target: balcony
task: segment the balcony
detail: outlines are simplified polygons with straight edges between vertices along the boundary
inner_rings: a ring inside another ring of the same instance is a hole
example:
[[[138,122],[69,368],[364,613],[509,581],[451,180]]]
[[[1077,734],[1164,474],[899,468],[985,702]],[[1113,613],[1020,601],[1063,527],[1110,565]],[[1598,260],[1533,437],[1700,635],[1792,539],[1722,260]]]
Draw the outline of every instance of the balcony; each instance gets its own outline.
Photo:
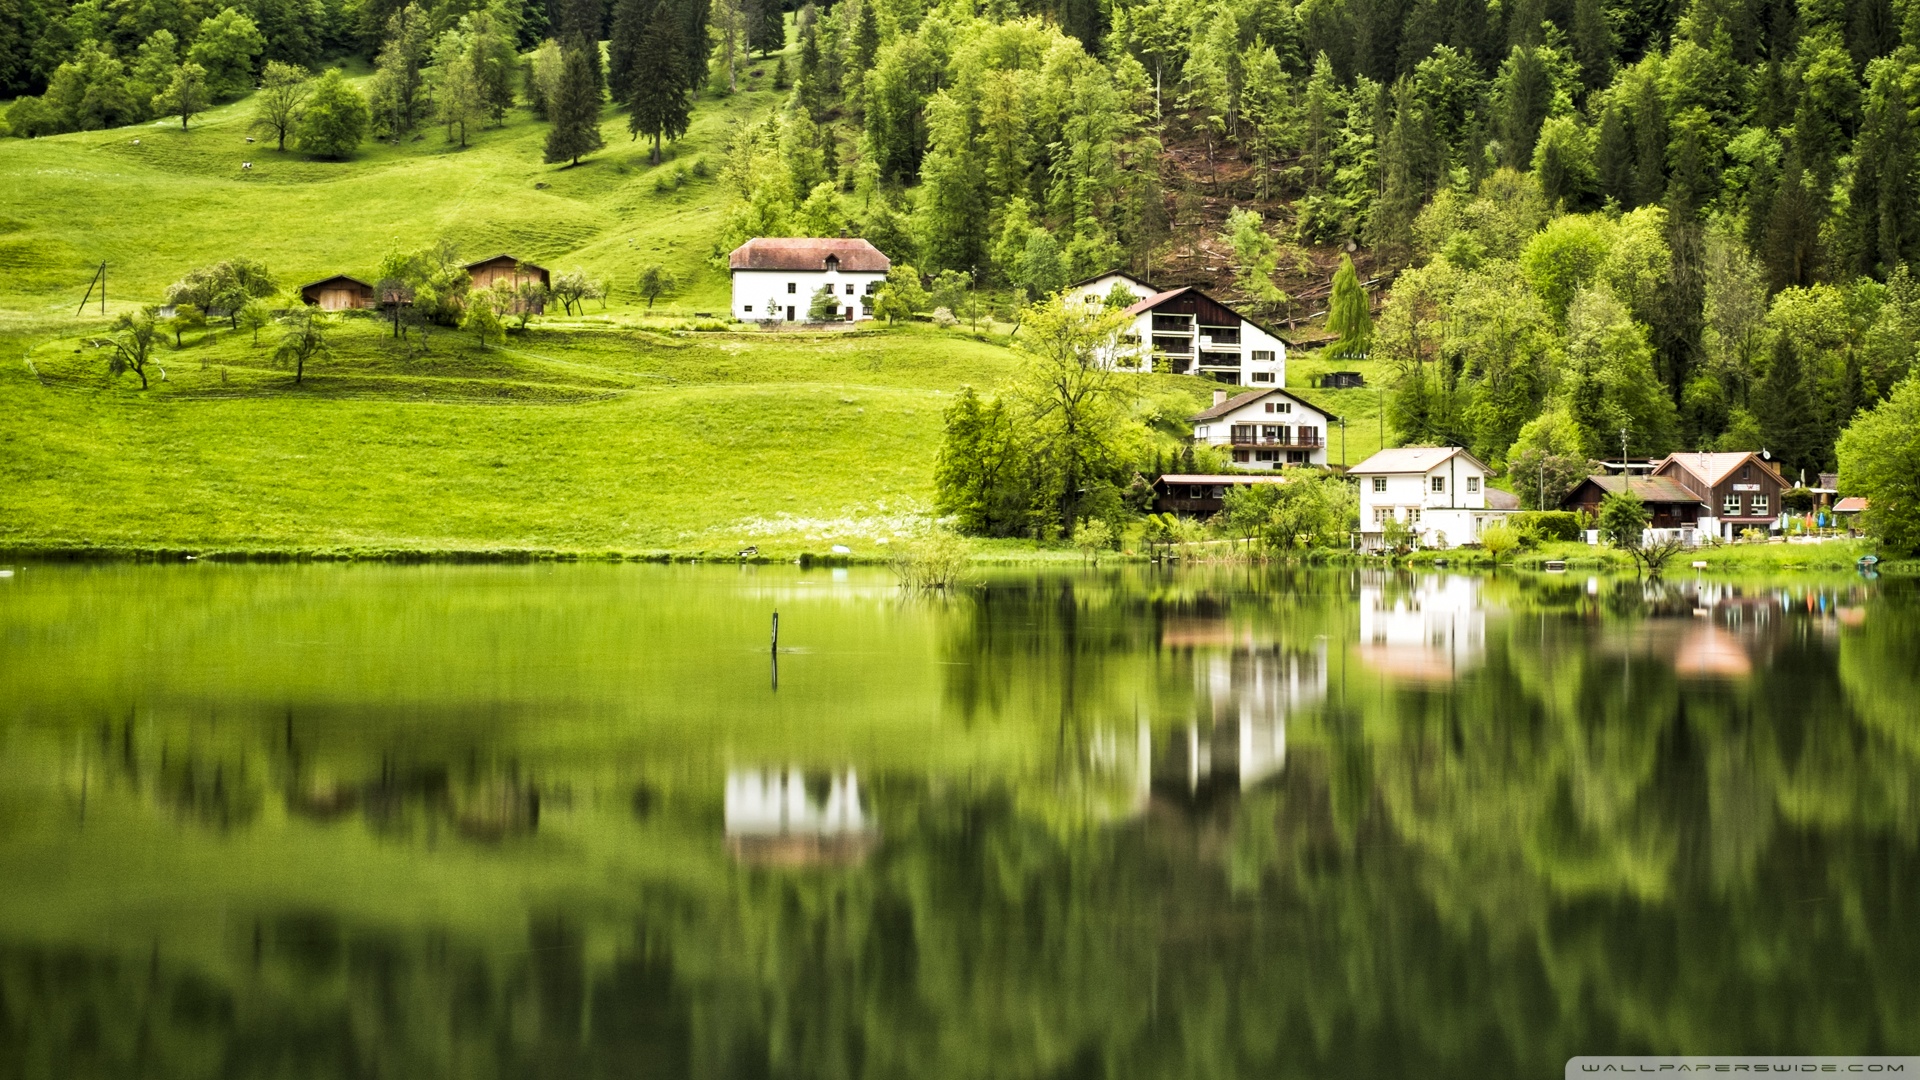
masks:
[[[1193,347],[1191,338],[1170,336],[1155,334],[1151,340],[1154,352],[1170,356],[1191,357],[1193,353]]]
[[[1283,449],[1320,449],[1325,446],[1323,437],[1316,433],[1301,434],[1279,437],[1256,436],[1233,432],[1228,443],[1234,447],[1253,447]]]

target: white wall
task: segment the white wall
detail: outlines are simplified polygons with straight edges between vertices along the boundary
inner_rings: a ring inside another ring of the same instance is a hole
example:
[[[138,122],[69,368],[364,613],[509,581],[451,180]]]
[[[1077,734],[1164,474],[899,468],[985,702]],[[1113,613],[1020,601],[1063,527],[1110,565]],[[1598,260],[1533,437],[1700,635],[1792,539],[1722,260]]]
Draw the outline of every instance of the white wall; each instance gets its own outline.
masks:
[[[1239,344],[1215,345],[1197,326],[1192,333],[1191,350],[1186,356],[1150,360],[1165,371],[1179,371],[1185,363],[1187,373],[1208,375],[1237,371],[1239,385],[1248,389],[1285,388],[1286,344],[1243,318],[1240,322]],[[1152,312],[1143,312],[1135,321],[1134,330],[1142,343],[1150,347],[1154,338]],[[1239,360],[1237,367],[1201,367],[1201,352],[1234,354]],[[1271,360],[1254,361],[1254,352],[1271,353]]]
[[[1224,415],[1194,425],[1194,439],[1199,442],[1228,449],[1237,449],[1232,443],[1232,427],[1236,424],[1250,424],[1262,427],[1284,426],[1291,437],[1301,425],[1317,428],[1321,446],[1306,452],[1305,464],[1323,466],[1327,464],[1327,447],[1330,440],[1330,422],[1326,414],[1303,403],[1275,395],[1269,398],[1252,402]],[[1260,461],[1262,446],[1243,447],[1250,451],[1250,461],[1235,463],[1244,468],[1273,469],[1289,463],[1289,449],[1284,444],[1271,448],[1275,460]],[[1268,405],[1285,406],[1291,411],[1271,413],[1266,412]]]
[[[849,306],[854,308],[856,321],[872,317],[861,304],[861,298],[884,283],[886,275],[882,272],[734,270],[732,274],[732,318],[744,321],[763,321],[771,317],[784,322],[791,306],[794,321],[806,321],[814,292],[824,284],[832,284],[842,310]]]
[[[1418,529],[1422,546],[1452,546],[1476,540],[1482,528],[1503,517],[1508,511],[1487,509],[1485,500],[1486,478],[1484,471],[1463,455],[1457,455],[1424,473],[1352,473],[1359,485],[1360,525],[1363,545],[1378,546],[1385,528],[1380,511],[1404,523],[1410,523],[1413,508],[1419,508]],[[1433,479],[1440,477],[1448,490],[1433,491]],[[1375,479],[1384,479],[1386,491],[1375,491]]]

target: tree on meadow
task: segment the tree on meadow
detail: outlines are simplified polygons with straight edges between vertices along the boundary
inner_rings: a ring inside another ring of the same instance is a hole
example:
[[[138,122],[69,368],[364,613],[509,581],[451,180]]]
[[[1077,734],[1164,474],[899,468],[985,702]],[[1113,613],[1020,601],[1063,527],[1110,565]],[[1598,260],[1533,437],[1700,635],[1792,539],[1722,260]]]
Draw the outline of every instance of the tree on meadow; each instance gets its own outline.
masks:
[[[424,69],[432,57],[433,41],[429,17],[417,3],[410,3],[392,14],[387,25],[386,41],[376,58],[369,100],[376,128],[397,142],[412,131],[428,113],[430,99]]]
[[[634,138],[645,135],[653,141],[649,161],[657,166],[663,159],[662,140],[677,139],[686,133],[691,117],[691,93],[697,78],[689,71],[687,51],[683,41],[684,21],[674,0],[625,0],[623,8],[650,5],[652,10],[645,34],[640,38],[634,57],[636,70],[651,73],[634,81],[631,92],[629,129]]]
[[[1373,326],[1367,294],[1358,281],[1357,273],[1350,256],[1344,254],[1333,279],[1327,318],[1327,331],[1338,336],[1327,351],[1335,360],[1366,358],[1371,345]]]
[[[206,84],[204,71],[198,63],[188,62],[176,68],[169,86],[153,99],[153,110],[160,115],[178,115],[184,131],[192,117],[204,111],[210,103],[210,97]]]
[[[292,132],[305,102],[312,89],[309,73],[304,67],[270,60],[263,74],[261,86],[254,99],[255,111],[249,128],[269,132],[275,137],[278,150],[285,151],[287,138]]]
[[[327,316],[315,308],[300,304],[280,319],[285,331],[275,352],[276,362],[293,366],[295,373],[295,385],[302,384],[305,368],[310,362],[332,355],[326,334],[329,325]]]
[[[559,80],[549,109],[552,126],[545,145],[544,160],[549,163],[567,162],[577,166],[581,157],[604,146],[599,124],[602,101],[599,77],[587,54],[589,45],[577,39],[563,50],[564,58]]]
[[[437,113],[446,130],[447,141],[454,141],[457,128],[459,145],[463,148],[467,145],[467,127],[485,116],[487,105],[477,69],[470,36],[453,29],[442,35],[434,50],[433,85],[433,102]]]
[[[343,159],[352,155],[366,136],[371,124],[371,110],[365,98],[348,83],[338,69],[331,69],[314,82],[312,91],[298,115],[294,136],[296,150],[318,157]]]
[[[253,87],[255,62],[265,49],[267,42],[249,15],[230,7],[202,21],[189,53],[189,58],[204,69],[208,90],[217,99],[233,98]]]
[[[647,305],[650,309],[659,296],[672,292],[676,286],[676,282],[672,274],[659,264],[654,264],[645,268],[641,273],[638,280],[639,293],[646,299]]]

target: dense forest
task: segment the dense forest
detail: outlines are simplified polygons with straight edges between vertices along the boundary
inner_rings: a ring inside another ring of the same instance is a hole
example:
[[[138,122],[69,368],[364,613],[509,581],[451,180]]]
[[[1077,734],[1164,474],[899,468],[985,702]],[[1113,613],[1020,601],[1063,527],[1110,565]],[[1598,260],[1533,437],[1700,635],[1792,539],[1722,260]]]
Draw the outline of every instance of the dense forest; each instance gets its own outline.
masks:
[[[1770,450],[1790,477],[1834,469],[1839,432],[1907,375],[1920,331],[1920,292],[1906,269],[1920,245],[1913,104],[1920,101],[1920,3],[1888,0],[1704,0],[1667,4],[1605,0],[1103,0],[1063,0],[1042,9],[1007,1],[850,0],[789,11],[771,0],[582,0],[408,3],[391,0],[251,0],[234,7],[156,0],[0,0],[0,87],[22,96],[7,113],[14,135],[82,129],[188,112],[183,99],[282,86],[334,56],[372,57],[368,118],[356,121],[353,88],[319,80],[346,133],[295,140],[317,156],[345,156],[364,129],[396,140],[437,118],[451,138],[523,104],[554,125],[546,160],[572,163],[601,147],[600,115],[609,98],[662,161],[701,98],[764,85],[787,91],[783,106],[735,129],[722,174],[734,195],[716,253],[753,234],[863,235],[922,274],[1035,300],[1074,279],[1121,265],[1161,283],[1201,283],[1271,319],[1316,318],[1335,254],[1351,251],[1373,289],[1379,323],[1368,354],[1388,367],[1389,414],[1400,442],[1460,442],[1493,463],[1577,474],[1592,457],[1714,447]]]

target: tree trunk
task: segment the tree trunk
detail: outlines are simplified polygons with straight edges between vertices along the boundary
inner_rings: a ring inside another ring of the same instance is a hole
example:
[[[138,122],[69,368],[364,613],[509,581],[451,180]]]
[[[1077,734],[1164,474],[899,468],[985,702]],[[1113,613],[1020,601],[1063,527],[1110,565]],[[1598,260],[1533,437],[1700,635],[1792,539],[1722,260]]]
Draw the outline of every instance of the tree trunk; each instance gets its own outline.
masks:
[[[140,389],[145,390],[150,386],[147,378],[144,373],[144,365],[134,366],[135,373],[140,377],[142,385]]]

